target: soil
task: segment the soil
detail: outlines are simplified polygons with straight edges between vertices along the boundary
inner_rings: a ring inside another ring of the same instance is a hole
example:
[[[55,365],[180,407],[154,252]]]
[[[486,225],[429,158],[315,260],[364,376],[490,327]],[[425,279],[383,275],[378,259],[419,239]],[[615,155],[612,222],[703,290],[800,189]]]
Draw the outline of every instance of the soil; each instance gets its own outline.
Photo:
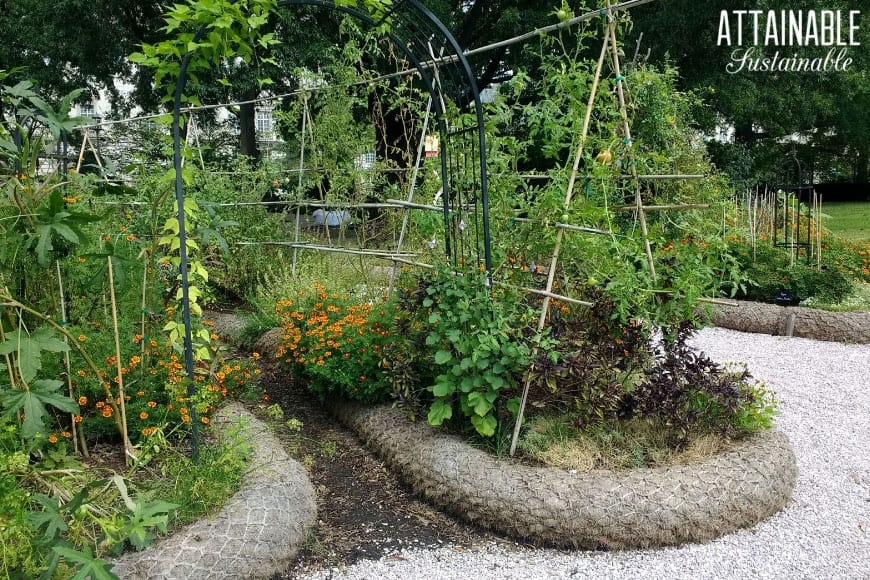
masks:
[[[269,400],[253,406],[258,416],[268,420],[289,453],[306,467],[317,492],[319,523],[295,562],[283,573],[272,578],[292,578],[303,572],[348,566],[360,560],[387,557],[407,548],[438,547],[447,544],[466,547],[485,542],[508,541],[486,530],[459,521],[433,508],[418,498],[393,475],[377,457],[367,450],[351,432],[340,425],[322,405],[284,370],[280,371],[262,364],[261,386]],[[285,414],[282,418],[269,420],[268,406],[278,404]],[[302,428],[296,431],[286,425],[291,418],[302,422]]]

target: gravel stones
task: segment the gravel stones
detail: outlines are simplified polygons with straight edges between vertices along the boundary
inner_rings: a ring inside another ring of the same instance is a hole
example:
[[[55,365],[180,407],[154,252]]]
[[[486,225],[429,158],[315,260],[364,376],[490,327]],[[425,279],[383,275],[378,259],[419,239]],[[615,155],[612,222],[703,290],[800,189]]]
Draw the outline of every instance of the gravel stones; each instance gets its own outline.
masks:
[[[852,345],[738,332],[715,328],[700,332],[694,343],[717,361],[746,362],[755,376],[767,382],[778,393],[781,414],[776,425],[788,436],[795,453],[799,473],[792,500],[785,509],[752,527],[739,530],[706,543],[692,543],[670,548],[604,552],[531,549],[512,544],[484,544],[471,551],[448,547],[437,550],[407,550],[388,555],[377,561],[363,561],[344,570],[328,570],[301,576],[310,579],[341,578],[377,578],[381,580],[422,577],[466,580],[470,577],[531,579],[542,578],[805,578],[869,578],[870,561],[870,345]]]

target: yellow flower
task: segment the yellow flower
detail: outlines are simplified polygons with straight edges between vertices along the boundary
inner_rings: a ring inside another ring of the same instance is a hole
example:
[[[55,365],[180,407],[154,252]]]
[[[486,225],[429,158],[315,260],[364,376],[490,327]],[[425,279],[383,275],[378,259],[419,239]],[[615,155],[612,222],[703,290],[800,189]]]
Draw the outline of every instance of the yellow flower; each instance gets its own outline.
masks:
[[[83,406],[87,405],[88,400],[86,396],[80,396],[78,400],[78,404],[81,406]]]
[[[85,335],[81,334],[78,337],[78,341],[80,342],[84,342],[88,339],[87,338]]]

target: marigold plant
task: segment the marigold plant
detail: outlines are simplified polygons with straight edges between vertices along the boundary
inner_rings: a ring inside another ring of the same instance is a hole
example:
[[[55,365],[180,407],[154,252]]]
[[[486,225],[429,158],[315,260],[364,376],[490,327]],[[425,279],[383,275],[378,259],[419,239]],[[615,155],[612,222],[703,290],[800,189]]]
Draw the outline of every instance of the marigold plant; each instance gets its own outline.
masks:
[[[389,383],[380,371],[389,365],[383,354],[385,346],[391,341],[390,330],[395,306],[385,299],[374,303],[354,301],[348,294],[330,293],[325,285],[315,282],[313,292],[300,292],[296,298],[278,301],[276,308],[284,332],[276,357],[300,369],[309,381],[310,389],[323,398],[339,395],[350,399],[373,402],[385,399],[390,391]]]

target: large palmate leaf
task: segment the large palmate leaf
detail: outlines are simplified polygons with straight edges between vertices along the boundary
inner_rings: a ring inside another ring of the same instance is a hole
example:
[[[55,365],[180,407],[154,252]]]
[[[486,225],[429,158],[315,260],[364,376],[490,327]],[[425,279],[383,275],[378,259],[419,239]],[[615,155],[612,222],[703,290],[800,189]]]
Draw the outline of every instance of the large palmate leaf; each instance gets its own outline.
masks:
[[[33,381],[28,389],[10,389],[0,393],[0,405],[3,409],[4,416],[12,417],[19,413],[25,415],[21,425],[21,434],[26,439],[32,439],[45,430],[45,418],[48,414],[46,406],[50,405],[62,411],[73,413],[78,412],[78,406],[75,401],[59,392],[63,385],[62,381],[42,379]]]
[[[69,350],[69,345],[55,337],[53,332],[46,328],[39,329],[30,336],[20,328],[7,335],[7,339],[0,343],[0,355],[7,355],[14,354],[15,363],[22,379],[27,383],[33,380],[42,367],[41,357],[43,351],[56,352],[65,352]]]

